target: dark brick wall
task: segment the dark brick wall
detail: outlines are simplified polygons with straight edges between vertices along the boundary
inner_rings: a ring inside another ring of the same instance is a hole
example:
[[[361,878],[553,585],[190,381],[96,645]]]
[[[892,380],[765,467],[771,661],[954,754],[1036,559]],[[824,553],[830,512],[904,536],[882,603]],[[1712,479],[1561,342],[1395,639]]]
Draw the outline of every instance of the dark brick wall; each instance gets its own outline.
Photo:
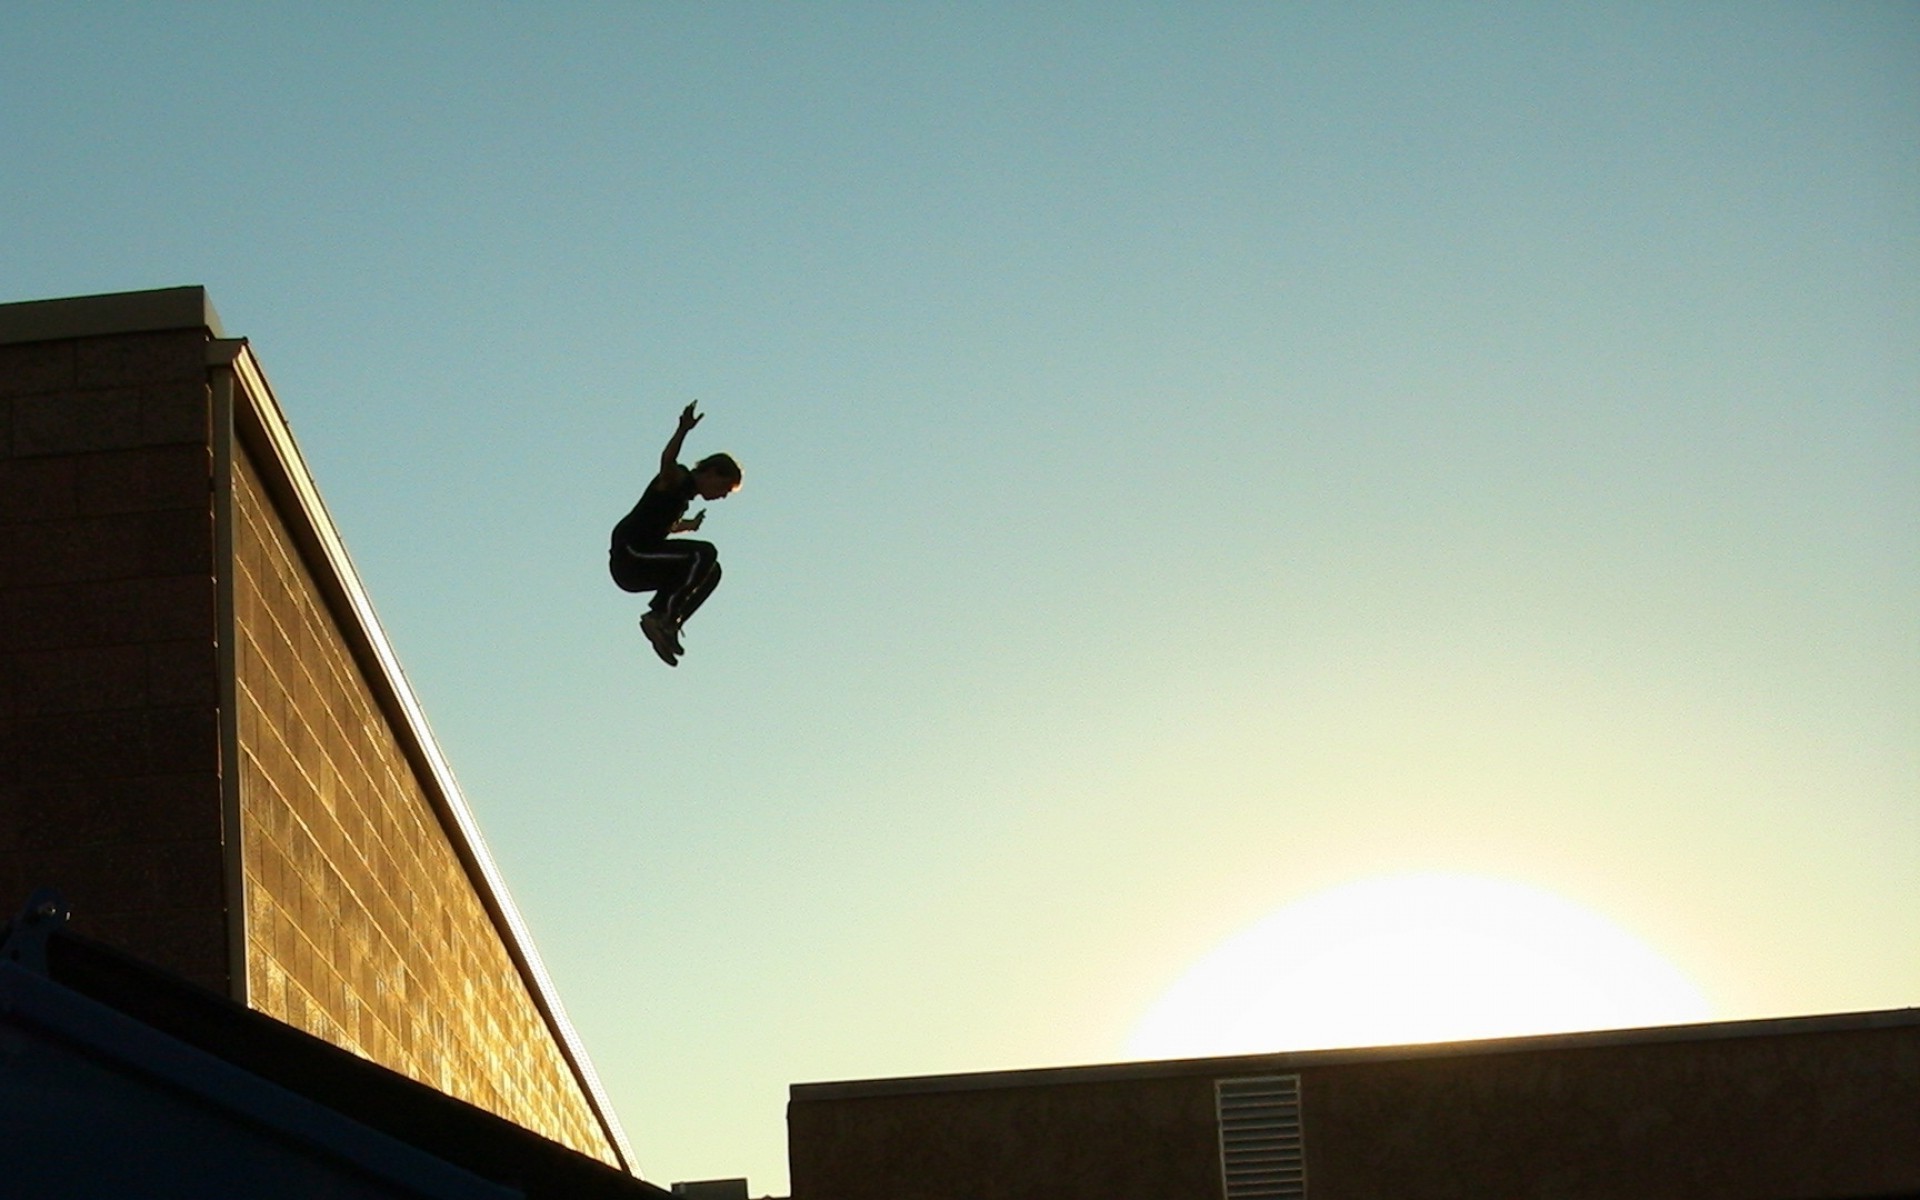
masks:
[[[1210,1076],[944,1091],[792,1103],[789,1108],[789,1157],[793,1200],[1061,1200],[1084,1197],[1088,1200],[1205,1200],[1221,1196],[1221,1179]]]
[[[1920,1028],[1902,1028],[1545,1050],[1537,1052],[1356,1064],[1305,1077],[1309,1180],[1335,1188],[1334,1195],[1405,1197],[1409,1200],[1475,1200],[1487,1196],[1576,1200],[1781,1200],[1909,1194],[1920,1191]]]
[[[229,989],[221,847],[209,390],[205,373],[206,332],[188,330],[0,346],[0,904],[12,909],[38,886],[56,886],[75,908],[75,927],[223,992]]]
[[[1166,1200],[1222,1197],[1213,1091],[1217,1079],[1272,1074],[1299,1075],[1308,1198],[1322,1200],[1826,1200],[1920,1196],[1920,1023],[1895,1023],[1723,1037],[1539,1039],[1537,1046],[1475,1052],[1469,1047],[1186,1064],[1146,1064],[955,1082],[799,1086],[788,1108],[793,1200]]]

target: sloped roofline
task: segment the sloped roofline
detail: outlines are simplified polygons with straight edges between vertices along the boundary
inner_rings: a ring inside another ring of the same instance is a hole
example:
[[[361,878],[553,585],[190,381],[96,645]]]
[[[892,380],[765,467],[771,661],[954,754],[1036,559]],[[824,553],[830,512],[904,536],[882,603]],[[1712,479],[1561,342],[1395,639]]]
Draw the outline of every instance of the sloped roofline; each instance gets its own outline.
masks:
[[[635,1173],[634,1155],[578,1033],[567,1016],[551,978],[398,659],[299,450],[278,400],[245,339],[226,338],[204,286],[191,286],[0,305],[0,345],[130,333],[200,329],[210,336],[207,362],[220,408],[221,376],[231,377],[231,432],[248,448],[290,527],[379,704],[388,717],[467,874],[540,1013],[550,1029],[624,1169]],[[216,416],[215,452],[228,432]],[[234,722],[233,705],[223,702],[222,723]]]
[[[283,413],[249,346],[242,339],[210,342],[210,356],[228,355],[246,403],[234,405],[235,432],[274,477],[267,483],[307,527],[294,530],[297,538],[311,541],[309,565],[323,566],[314,572],[363,666],[378,702],[386,712],[483,904],[587,1096],[624,1167],[633,1169],[632,1152],[600,1082],[478,825],[384,630],[294,440]]]

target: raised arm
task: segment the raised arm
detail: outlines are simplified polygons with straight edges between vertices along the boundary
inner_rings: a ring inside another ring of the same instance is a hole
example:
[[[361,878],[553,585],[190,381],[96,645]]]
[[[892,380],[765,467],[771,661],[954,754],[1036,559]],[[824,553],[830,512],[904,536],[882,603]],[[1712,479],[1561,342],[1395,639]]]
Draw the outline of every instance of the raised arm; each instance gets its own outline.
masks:
[[[684,441],[691,429],[703,419],[703,414],[698,414],[695,410],[697,401],[688,404],[679,416],[676,431],[663,449],[660,462],[661,476],[670,476],[675,473]]]

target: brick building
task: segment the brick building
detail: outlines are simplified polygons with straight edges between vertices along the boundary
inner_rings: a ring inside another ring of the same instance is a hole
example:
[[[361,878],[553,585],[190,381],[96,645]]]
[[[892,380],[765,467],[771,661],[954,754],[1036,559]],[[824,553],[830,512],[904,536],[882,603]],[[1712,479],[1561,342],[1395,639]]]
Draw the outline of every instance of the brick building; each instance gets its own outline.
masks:
[[[1467,1042],[914,1078],[795,1085],[788,1104],[792,1200],[1167,1200],[1839,1200],[1920,1199],[1920,1010],[1908,1010]]]
[[[227,337],[200,287],[0,305],[0,905],[11,909],[40,887],[57,888],[73,911],[72,929],[605,1163],[632,1168],[619,1127],[368,602],[258,362],[245,341]]]

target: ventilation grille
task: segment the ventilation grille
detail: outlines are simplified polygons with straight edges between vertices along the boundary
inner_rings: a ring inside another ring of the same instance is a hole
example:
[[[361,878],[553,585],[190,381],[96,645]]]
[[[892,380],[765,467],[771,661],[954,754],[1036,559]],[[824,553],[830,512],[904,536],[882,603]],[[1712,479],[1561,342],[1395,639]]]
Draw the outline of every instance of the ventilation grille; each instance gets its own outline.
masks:
[[[1306,1195],[1299,1076],[1290,1076],[1220,1080],[1215,1084],[1225,1200],[1303,1200]]]

